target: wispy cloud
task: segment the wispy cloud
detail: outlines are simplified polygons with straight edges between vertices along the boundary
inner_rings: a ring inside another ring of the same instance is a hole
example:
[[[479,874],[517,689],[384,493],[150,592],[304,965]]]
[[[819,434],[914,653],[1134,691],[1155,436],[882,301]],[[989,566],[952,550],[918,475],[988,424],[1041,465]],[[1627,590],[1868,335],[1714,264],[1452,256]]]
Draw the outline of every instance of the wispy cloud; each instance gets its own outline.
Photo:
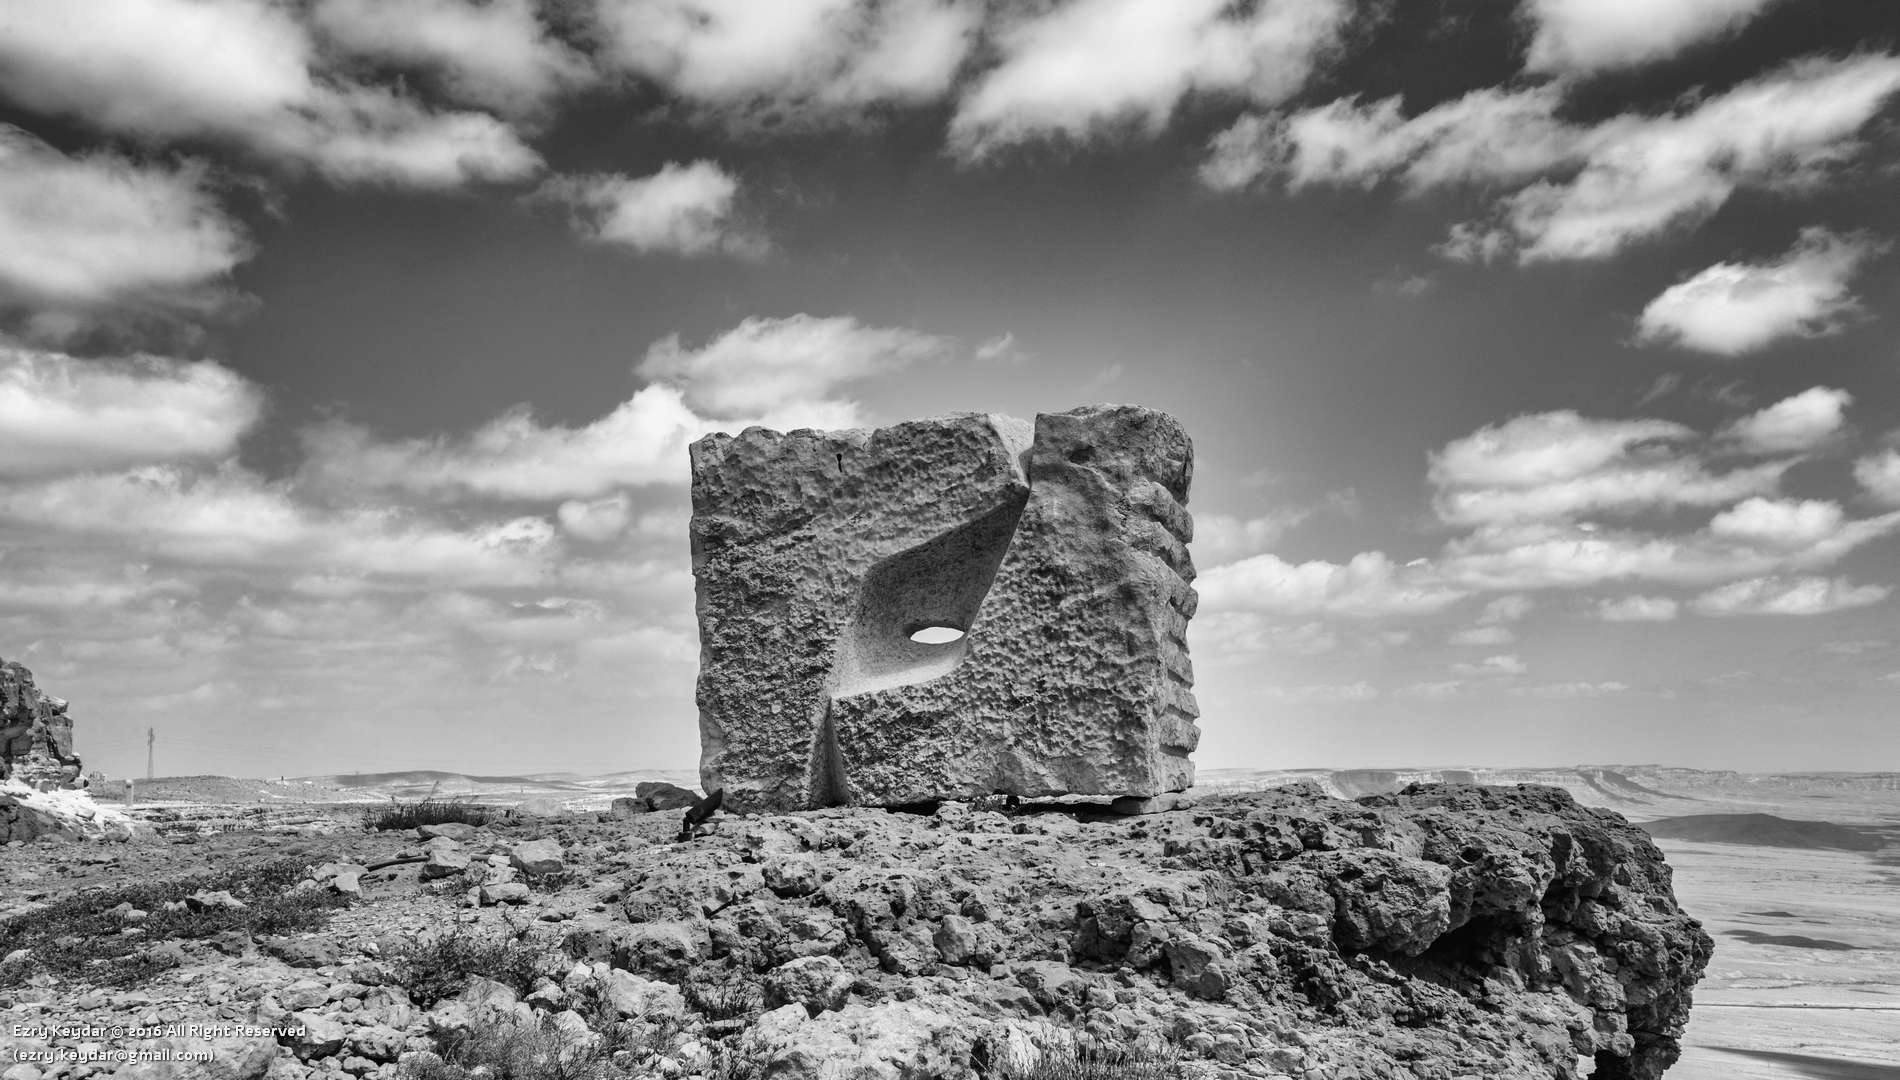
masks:
[[[484,112],[435,110],[404,93],[323,73],[317,44],[288,7],[263,0],[98,0],[85,19],[74,19],[56,5],[10,5],[0,13],[0,93],[33,110],[73,118],[86,126],[143,140],[210,139],[233,145],[269,161],[314,169],[332,181],[439,188],[532,175],[542,162],[509,125]]]
[[[1300,89],[1322,53],[1336,42],[1352,11],[1346,0],[1266,0],[1242,9],[1218,0],[1182,0],[1158,5],[1141,0],[1077,0],[1027,13],[1005,23],[995,34],[1001,59],[961,96],[948,135],[953,152],[974,160],[1016,143],[1051,137],[1084,140],[1129,130],[1152,134],[1164,127],[1180,101],[1192,92],[1220,94],[1270,105],[1287,99]]]
[[[586,58],[552,36],[538,18],[532,0],[318,0],[309,10],[309,20],[329,44],[353,56],[392,65],[401,70],[420,70],[439,79],[445,92],[456,100],[513,115],[531,115],[546,109],[557,96],[591,82],[595,77]]]
[[[1695,598],[1694,607],[1702,614],[1716,616],[1759,615],[1813,616],[1880,603],[1891,594],[1891,587],[1878,585],[1856,585],[1846,579],[1809,576],[1794,578],[1764,577],[1734,582],[1706,592]]]
[[[849,123],[862,119],[875,107],[935,102],[946,96],[975,43],[985,10],[976,0],[897,0],[885,4],[861,0],[786,0],[764,6],[744,0],[601,0],[596,11],[606,39],[601,62],[656,82],[707,113],[729,122]]]
[[[1675,599],[1667,597],[1632,595],[1623,597],[1603,600],[1597,604],[1596,616],[1606,622],[1665,622],[1674,620],[1678,614],[1680,605]]]
[[[1589,125],[1561,118],[1564,95],[1558,86],[1479,90],[1407,118],[1397,97],[1365,104],[1348,97],[1275,120],[1251,115],[1214,139],[1201,178],[1213,187],[1230,190],[1274,178],[1294,189],[1317,184],[1368,186],[1395,179],[1415,193],[1453,185],[1506,186],[1515,190],[1501,198],[1489,218],[1456,226],[1443,252],[1455,258],[1482,262],[1512,254],[1522,263],[1604,258],[1674,228],[1703,222],[1741,189],[1784,190],[1811,184],[1859,154],[1858,134],[1900,88],[1900,56],[1863,54],[1836,59],[1802,59],[1716,95],[1655,115],[1623,114]]]
[[[1692,47],[1724,37],[1761,15],[1779,0],[1680,0],[1664,4],[1609,0],[1523,0],[1519,15],[1534,28],[1524,67],[1528,72],[1559,75],[1583,75],[1634,67],[1667,59]]]

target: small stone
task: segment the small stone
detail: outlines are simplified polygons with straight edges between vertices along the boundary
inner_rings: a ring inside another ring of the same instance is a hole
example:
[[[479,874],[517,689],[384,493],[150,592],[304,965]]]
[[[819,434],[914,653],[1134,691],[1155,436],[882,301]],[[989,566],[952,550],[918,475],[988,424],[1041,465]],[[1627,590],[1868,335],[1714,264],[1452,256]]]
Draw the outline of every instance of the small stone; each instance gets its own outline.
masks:
[[[600,982],[601,990],[606,1000],[621,1018],[653,1020],[676,1019],[684,1015],[686,1008],[684,996],[679,989],[669,984],[646,978],[616,968],[609,971]]]
[[[514,868],[531,877],[537,877],[559,872],[565,868],[564,853],[560,843],[547,839],[538,839],[514,845],[508,858]]]
[[[764,978],[764,997],[768,1009],[788,1004],[802,1005],[811,1016],[842,1007],[854,982],[840,961],[831,956],[811,956],[790,960],[769,971]]]
[[[202,891],[187,896],[184,901],[191,911],[201,911],[213,908],[219,908],[231,910],[245,910],[248,906],[224,889],[215,891]]]
[[[470,864],[470,856],[458,847],[441,846],[432,848],[420,869],[419,875],[422,880],[432,880],[461,874]]]
[[[1114,813],[1133,816],[1189,809],[1196,805],[1196,799],[1180,793],[1170,792],[1149,797],[1131,796],[1121,796],[1111,801],[1110,808]]]
[[[945,963],[956,965],[970,965],[978,959],[980,947],[975,925],[971,920],[961,915],[952,914],[943,917],[933,935],[933,942]]]
[[[293,1010],[306,1010],[316,1008],[329,1000],[330,984],[314,979],[301,979],[276,991],[274,996],[285,1008]]]
[[[418,826],[416,832],[419,838],[426,840],[441,837],[465,843],[475,837],[477,830],[476,826],[463,822],[445,822]]]
[[[343,1047],[347,1033],[340,1023],[326,1015],[311,1011],[293,1011],[286,1037],[296,1055],[305,1060],[334,1055]]]
[[[479,886],[479,901],[482,906],[492,906],[498,904],[519,905],[527,902],[532,898],[529,886],[520,882],[501,882]]]

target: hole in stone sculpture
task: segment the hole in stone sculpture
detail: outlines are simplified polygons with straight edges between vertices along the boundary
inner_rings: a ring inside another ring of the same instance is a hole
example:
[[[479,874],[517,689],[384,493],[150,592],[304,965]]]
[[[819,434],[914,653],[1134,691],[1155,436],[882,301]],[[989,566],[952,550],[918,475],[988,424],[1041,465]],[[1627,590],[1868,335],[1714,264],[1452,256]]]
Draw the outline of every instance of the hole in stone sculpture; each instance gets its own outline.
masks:
[[[952,643],[964,637],[965,631],[953,627],[945,626],[926,626],[912,632],[909,636],[911,641],[926,645],[940,645]]]
[[[880,562],[869,570],[862,585],[854,613],[841,638],[832,671],[832,696],[841,698],[924,682],[949,673],[962,662],[976,638],[966,632],[934,641],[914,636],[926,629],[964,630],[977,624],[979,610],[1009,546],[1026,499],[1026,492],[983,515]]]

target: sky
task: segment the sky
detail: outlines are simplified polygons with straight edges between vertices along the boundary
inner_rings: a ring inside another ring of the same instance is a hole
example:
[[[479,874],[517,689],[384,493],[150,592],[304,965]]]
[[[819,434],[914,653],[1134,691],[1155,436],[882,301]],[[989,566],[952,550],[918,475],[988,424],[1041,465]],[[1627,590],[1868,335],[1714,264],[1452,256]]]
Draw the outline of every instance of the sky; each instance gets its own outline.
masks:
[[[1204,769],[1655,763],[1754,770],[1900,770],[1900,251],[1900,15],[1882,0],[361,0],[28,0],[0,5],[0,650],[69,702],[87,768],[141,776],[149,731],[158,774],[288,775],[426,768],[488,773],[693,768],[698,756],[686,445],[715,430],[871,426],[960,410],[1027,416],[1093,402],[1141,403],[1176,415],[1195,440],[1196,668]]]

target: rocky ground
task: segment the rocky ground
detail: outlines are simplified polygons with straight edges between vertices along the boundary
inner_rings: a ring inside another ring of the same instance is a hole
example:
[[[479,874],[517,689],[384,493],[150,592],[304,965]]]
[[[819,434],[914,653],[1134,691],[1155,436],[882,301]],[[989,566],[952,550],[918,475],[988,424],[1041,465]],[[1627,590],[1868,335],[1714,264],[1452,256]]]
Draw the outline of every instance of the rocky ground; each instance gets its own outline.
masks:
[[[1135,1052],[1147,1065],[1068,1075],[1450,1080],[1475,1077],[1657,1077],[1674,1059],[1692,988],[1710,956],[1710,939],[1676,907],[1661,855],[1642,832],[1555,789],[1425,785],[1347,803],[1310,788],[1208,797],[1185,809],[1131,817],[1075,809],[945,803],[927,814],[858,809],[717,817],[682,840],[678,813],[512,820],[483,827],[300,835],[238,831],[114,843],[45,840],[1,848],[0,1074],[7,1080],[60,1080],[101,1075],[218,1077],[587,1075],[493,1065],[506,1058],[591,1064],[600,1076],[952,1079],[1024,1075],[1025,1064]],[[107,910],[97,889],[144,888]],[[276,885],[206,888],[214,877]]]

